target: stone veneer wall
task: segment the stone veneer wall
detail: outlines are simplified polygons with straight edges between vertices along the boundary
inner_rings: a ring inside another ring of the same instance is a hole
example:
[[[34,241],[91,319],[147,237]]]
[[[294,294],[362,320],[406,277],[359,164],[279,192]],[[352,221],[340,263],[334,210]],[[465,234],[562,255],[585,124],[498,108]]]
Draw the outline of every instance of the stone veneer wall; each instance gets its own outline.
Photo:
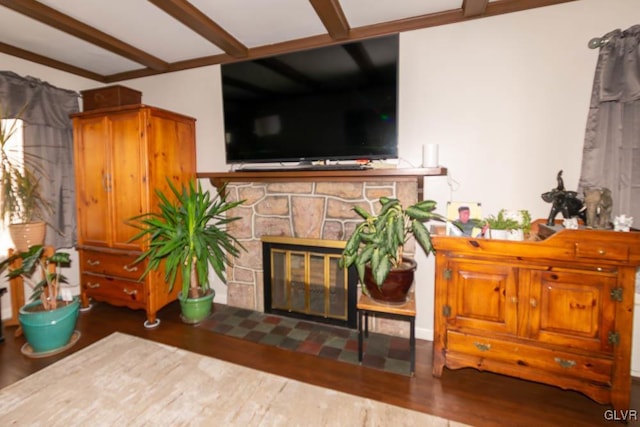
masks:
[[[266,182],[228,183],[227,188],[229,200],[245,200],[244,204],[230,212],[228,216],[237,216],[242,219],[230,224],[229,231],[239,239],[247,250],[240,255],[227,270],[227,305],[264,312],[262,250],[261,237],[265,235],[320,239],[347,240],[361,219],[352,209],[355,204],[375,213],[379,207],[378,199],[382,196],[396,197],[406,204],[414,204],[417,200],[417,181],[403,181],[319,182],[294,182],[280,183]],[[405,252],[410,256],[415,252],[415,244],[412,240],[405,248]]]

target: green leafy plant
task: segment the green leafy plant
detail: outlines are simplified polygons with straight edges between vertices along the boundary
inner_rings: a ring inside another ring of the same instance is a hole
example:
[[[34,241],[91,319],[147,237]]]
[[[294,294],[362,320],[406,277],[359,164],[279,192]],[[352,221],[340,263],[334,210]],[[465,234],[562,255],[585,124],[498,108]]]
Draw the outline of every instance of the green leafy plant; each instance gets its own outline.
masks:
[[[374,280],[380,287],[387,277],[391,269],[398,267],[402,264],[404,245],[413,236],[428,256],[434,251],[429,230],[423,223],[431,220],[446,221],[446,218],[434,212],[437,202],[430,200],[421,201],[404,209],[398,199],[385,197],[381,197],[379,201],[382,206],[378,215],[373,215],[358,206],[353,208],[356,213],[364,219],[356,228],[346,244],[340,260],[340,267],[347,268],[354,264],[361,282],[364,283],[365,264],[370,263]]]
[[[229,202],[224,187],[213,199],[208,191],[203,191],[200,184],[191,181],[188,186],[183,185],[179,192],[168,178],[171,198],[156,189],[160,202],[158,206],[159,212],[146,213],[130,219],[129,224],[141,230],[129,240],[143,239],[149,246],[137,259],[137,263],[147,258],[148,263],[141,278],[145,277],[150,271],[159,269],[164,260],[165,280],[172,291],[179,271],[182,278],[182,295],[197,299],[201,291],[205,292],[210,288],[208,275],[209,265],[213,268],[219,278],[226,284],[225,269],[229,262],[228,256],[237,257],[244,248],[238,240],[226,231],[226,225],[239,219],[239,217],[226,217],[225,213],[243,203],[244,200]]]
[[[497,215],[488,216],[485,220],[490,229],[499,230],[517,230],[522,229],[524,233],[528,233],[531,228],[531,214],[526,210],[509,211],[505,209],[501,209]]]
[[[52,310],[56,308],[59,302],[58,297],[60,294],[60,284],[64,284],[69,283],[67,279],[61,272],[61,267],[66,267],[70,265],[70,256],[67,252],[61,251],[56,251],[51,255],[47,255],[45,247],[40,245],[30,246],[29,251],[23,252],[15,252],[11,256],[4,259],[0,264],[0,272],[4,272],[8,270],[7,277],[11,279],[21,276],[24,282],[28,284],[33,290],[31,297],[32,301],[40,300],[45,310]],[[15,269],[11,267],[19,258],[21,261]]]
[[[36,172],[43,174],[39,163],[42,159],[36,155],[19,152],[11,143],[13,137],[18,130],[20,118],[26,106],[17,113],[15,118],[11,120],[0,120],[0,219],[8,220],[10,224],[27,223],[43,219],[45,213],[49,213],[53,210],[51,204],[41,192],[40,179],[36,176]],[[4,118],[4,111],[0,103],[0,119]]]

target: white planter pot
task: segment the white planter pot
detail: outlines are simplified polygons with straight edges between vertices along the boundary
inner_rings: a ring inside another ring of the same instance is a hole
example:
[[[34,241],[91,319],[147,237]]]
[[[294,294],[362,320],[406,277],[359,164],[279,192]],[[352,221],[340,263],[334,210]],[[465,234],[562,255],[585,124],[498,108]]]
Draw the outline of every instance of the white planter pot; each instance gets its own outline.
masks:
[[[516,241],[520,241],[524,240],[524,234],[522,230],[498,230],[490,229],[489,234],[491,239],[496,239]]]

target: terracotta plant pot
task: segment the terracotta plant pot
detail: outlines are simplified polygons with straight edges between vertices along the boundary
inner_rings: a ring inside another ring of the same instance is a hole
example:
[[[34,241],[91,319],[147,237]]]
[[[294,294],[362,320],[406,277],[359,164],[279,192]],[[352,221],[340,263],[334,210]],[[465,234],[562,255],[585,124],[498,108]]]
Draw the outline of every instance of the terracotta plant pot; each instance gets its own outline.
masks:
[[[364,283],[367,291],[371,298],[379,302],[395,304],[404,304],[407,300],[407,296],[413,284],[415,271],[417,268],[417,264],[414,259],[404,258],[402,268],[392,269],[386,279],[380,287],[375,282],[369,265],[365,266],[365,270]]]

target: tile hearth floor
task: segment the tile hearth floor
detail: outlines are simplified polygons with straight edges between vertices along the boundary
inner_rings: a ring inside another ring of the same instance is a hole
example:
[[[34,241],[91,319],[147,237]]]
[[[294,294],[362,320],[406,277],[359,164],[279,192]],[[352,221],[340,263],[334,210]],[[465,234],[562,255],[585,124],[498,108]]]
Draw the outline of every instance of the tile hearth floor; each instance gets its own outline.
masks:
[[[240,308],[214,303],[214,308],[211,316],[199,324],[201,328],[262,344],[273,345],[281,348],[310,354],[347,363],[358,364],[358,335],[357,330],[271,314],[262,313]],[[370,332],[368,338],[364,338],[364,351],[362,365],[403,375],[409,375],[410,365],[409,339]]]

